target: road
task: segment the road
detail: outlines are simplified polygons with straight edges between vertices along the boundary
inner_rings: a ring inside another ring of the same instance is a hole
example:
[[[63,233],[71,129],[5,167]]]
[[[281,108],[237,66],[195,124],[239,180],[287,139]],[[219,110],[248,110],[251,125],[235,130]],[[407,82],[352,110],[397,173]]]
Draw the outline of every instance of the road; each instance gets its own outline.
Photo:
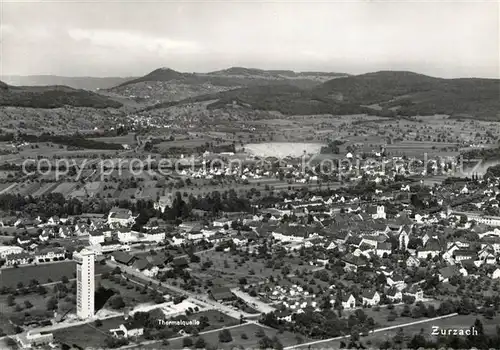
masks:
[[[0,191],[0,194],[7,193],[19,183],[16,182],[6,188]]]
[[[246,318],[250,318],[255,317],[260,315],[249,314],[240,310],[223,304],[211,299],[208,295],[204,294],[199,294],[184,290],[184,289],[162,282],[150,277],[146,276],[140,272],[130,267],[121,265],[109,260],[106,260],[106,264],[112,268],[119,267],[121,271],[126,273],[139,279],[146,282],[150,282],[154,285],[160,284],[166,288],[176,293],[180,294],[185,295],[194,299],[199,300],[211,306],[215,309],[231,317],[239,319],[242,314]]]
[[[32,331],[39,332],[52,332],[61,329],[69,328],[82,325],[93,322],[98,319],[103,320],[117,317],[123,315],[123,313],[115,313],[117,314],[112,314],[107,316],[101,317],[99,317],[95,316],[95,317],[91,319],[71,322],[67,321],[65,321],[49,326],[41,327],[33,329]]]
[[[390,330],[397,329],[419,324],[426,323],[442,319],[447,318],[453,317],[458,315],[458,313],[454,313],[446,315],[425,319],[397,325],[381,328],[374,330],[369,333],[378,333]],[[298,349],[305,347],[309,347],[309,346],[323,343],[338,340],[350,338],[350,334],[345,336],[341,336],[322,340],[314,341],[306,343],[299,344],[283,348],[285,350]]]

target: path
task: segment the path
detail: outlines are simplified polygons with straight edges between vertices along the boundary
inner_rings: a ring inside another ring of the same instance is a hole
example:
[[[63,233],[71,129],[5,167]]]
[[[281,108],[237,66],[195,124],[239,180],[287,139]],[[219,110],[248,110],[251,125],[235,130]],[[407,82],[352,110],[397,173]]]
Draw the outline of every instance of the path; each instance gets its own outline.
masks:
[[[6,188],[2,190],[0,190],[0,194],[3,194],[9,191],[16,186],[17,186],[18,183],[16,182]]]
[[[415,321],[407,323],[381,328],[374,330],[369,333],[377,333],[389,330],[397,329],[419,324],[426,323],[442,319],[447,318],[453,317],[458,315],[458,313],[454,313],[450,314],[427,319]],[[298,349],[307,346],[309,346],[337,340],[346,339],[350,337],[350,335],[346,335],[344,336],[340,336],[332,338],[304,343],[291,346],[283,348],[285,350]]]

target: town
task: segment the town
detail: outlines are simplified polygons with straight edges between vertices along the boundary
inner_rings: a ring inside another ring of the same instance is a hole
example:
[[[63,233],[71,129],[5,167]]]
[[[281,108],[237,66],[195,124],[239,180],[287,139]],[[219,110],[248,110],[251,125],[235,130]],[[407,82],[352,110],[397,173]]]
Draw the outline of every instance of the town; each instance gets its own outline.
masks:
[[[54,193],[35,198],[4,194],[0,198],[2,209],[15,215],[2,216],[0,256],[3,311],[0,326],[6,344],[28,348],[45,344],[66,349],[105,345],[109,347],[160,346],[210,348],[232,343],[235,338],[262,348],[294,348],[313,344],[353,347],[363,344],[390,347],[405,341],[416,348],[425,343],[425,338],[402,336],[404,325],[428,327],[473,313],[484,315],[483,327],[495,327],[499,302],[497,294],[500,282],[500,218],[498,205],[500,198],[498,167],[493,166],[482,176],[454,177],[450,172],[442,183],[426,181],[435,175],[436,165],[446,168],[447,164],[430,159],[428,164],[406,158],[386,156],[384,150],[373,152],[374,162],[354,168],[336,168],[335,176],[341,174],[342,184],[320,180],[325,176],[314,166],[301,173],[298,159],[288,158],[278,162],[272,158],[239,168],[232,163],[226,166],[221,162],[204,170],[182,170],[183,185],[165,192],[155,200],[140,199],[103,201],[96,195],[84,201]],[[202,176],[214,180],[223,178],[228,189],[193,195],[188,187]],[[247,191],[236,188],[244,179],[252,180]],[[323,318],[329,320],[328,327],[317,327]],[[447,159],[450,170],[459,161]],[[293,179],[280,188],[278,182]],[[352,159],[352,153],[347,153],[346,160]]]
[[[0,350],[182,350],[456,349],[500,349],[500,69],[498,57],[498,1],[170,1],[0,1]]]

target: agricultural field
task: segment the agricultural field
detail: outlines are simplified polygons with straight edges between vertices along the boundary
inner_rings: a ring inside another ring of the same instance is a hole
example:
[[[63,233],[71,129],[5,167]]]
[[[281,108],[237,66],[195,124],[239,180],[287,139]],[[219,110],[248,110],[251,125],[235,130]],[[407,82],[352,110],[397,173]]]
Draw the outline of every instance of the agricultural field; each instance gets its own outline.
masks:
[[[25,183],[20,183],[15,189],[11,190],[11,193],[18,194],[23,196],[27,196],[32,195],[38,191],[42,186],[42,184],[37,182],[23,182]]]
[[[78,183],[68,182],[62,182],[64,183],[60,183],[53,191],[52,189],[52,193],[61,193],[62,195],[66,197],[68,195],[72,192],[72,190],[78,186]]]
[[[135,143],[135,135],[134,133],[130,133],[126,135],[116,136],[107,136],[94,138],[90,138],[91,140],[109,143],[125,144],[129,144],[130,145]]]
[[[39,189],[35,191],[32,195],[35,197],[44,195],[45,194],[53,192],[51,191],[59,185],[56,183],[43,183]]]

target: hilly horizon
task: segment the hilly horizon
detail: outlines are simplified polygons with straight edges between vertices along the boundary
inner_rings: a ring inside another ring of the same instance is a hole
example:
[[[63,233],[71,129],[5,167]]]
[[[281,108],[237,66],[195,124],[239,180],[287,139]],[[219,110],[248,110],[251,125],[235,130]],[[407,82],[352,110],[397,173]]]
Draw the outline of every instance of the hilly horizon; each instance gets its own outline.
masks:
[[[150,110],[188,103],[215,100],[208,108],[222,108],[235,101],[255,109],[281,112],[287,115],[370,113],[386,116],[403,116],[445,114],[457,117],[470,117],[489,120],[500,120],[500,79],[469,78],[447,79],[434,77],[407,71],[381,71],[357,75],[343,75],[339,73],[305,72],[301,73],[285,70],[274,70],[270,71],[239,67],[231,67],[225,70],[206,73],[183,73],[167,68],[159,68],[141,77],[126,81],[110,89],[103,89],[100,94],[59,85],[39,87],[16,87],[0,82],[0,105],[35,106],[42,108],[51,108],[64,105],[119,108],[123,104],[117,101],[135,100],[138,110]],[[331,78],[323,82],[311,77],[315,75]]]
[[[123,104],[96,93],[86,90],[80,89],[76,89],[66,86],[59,85],[45,86],[12,86],[0,81],[0,106],[5,106],[24,107],[49,109],[67,106],[80,107],[89,107],[99,109],[111,107],[114,108],[120,108]]]
[[[208,108],[220,108],[234,101],[248,105],[255,109],[275,110],[288,115],[299,114],[330,114],[371,113],[387,116],[400,116],[445,114],[491,120],[499,120],[500,102],[498,98],[500,94],[500,79],[467,78],[451,79],[437,78],[406,71],[380,71],[371,73],[332,79],[309,89],[283,89],[278,86],[263,88],[244,87],[214,94],[204,95],[189,99],[184,102],[216,100]],[[163,108],[166,104],[158,104],[147,109]],[[368,106],[377,104],[376,108]]]
[[[12,86],[46,86],[61,85],[70,87],[76,89],[81,89],[93,91],[101,89],[107,89],[135,78],[136,77],[100,77],[84,76],[80,77],[76,76],[39,75],[29,75],[25,76],[15,75],[1,75],[0,80]]]
[[[347,76],[345,73],[319,72],[296,73],[288,70],[265,70],[253,68],[233,67],[217,71],[205,73],[182,73],[166,67],[156,69],[141,77],[124,82],[115,87],[106,90],[107,92],[134,100],[149,104],[166,103],[209,94],[216,93],[253,86],[279,85],[287,84],[309,89],[334,77]]]

